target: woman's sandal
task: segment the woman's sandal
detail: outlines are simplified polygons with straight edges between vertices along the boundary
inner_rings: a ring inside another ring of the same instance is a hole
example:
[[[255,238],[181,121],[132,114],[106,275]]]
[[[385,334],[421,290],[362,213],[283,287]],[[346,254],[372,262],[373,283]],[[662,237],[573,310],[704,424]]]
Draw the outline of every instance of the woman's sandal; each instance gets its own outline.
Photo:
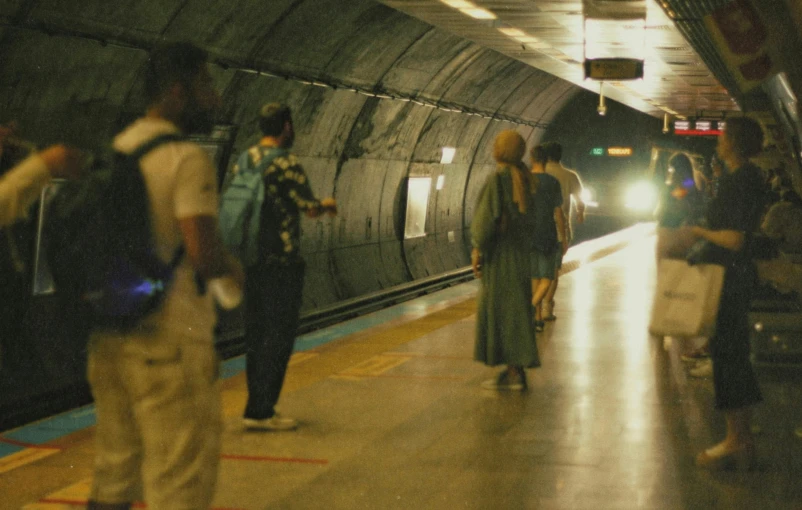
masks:
[[[754,469],[756,462],[755,448],[753,444],[748,444],[734,450],[728,451],[719,451],[718,445],[704,451],[697,455],[696,460],[696,465],[701,468],[716,471],[734,467],[738,472],[746,472]]]

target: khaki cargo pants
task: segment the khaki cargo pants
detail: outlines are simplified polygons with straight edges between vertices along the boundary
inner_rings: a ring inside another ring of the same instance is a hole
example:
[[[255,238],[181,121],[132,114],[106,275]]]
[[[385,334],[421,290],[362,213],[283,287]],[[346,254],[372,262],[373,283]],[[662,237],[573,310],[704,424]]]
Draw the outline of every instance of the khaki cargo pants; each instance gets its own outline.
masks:
[[[209,508],[214,493],[219,460],[222,425],[218,379],[218,359],[212,342],[179,344],[161,341],[96,336],[91,340],[88,367],[88,377],[95,400],[97,419],[95,453],[95,470],[91,499],[100,503],[122,503],[141,499],[143,494],[149,509],[162,510],[193,510]]]

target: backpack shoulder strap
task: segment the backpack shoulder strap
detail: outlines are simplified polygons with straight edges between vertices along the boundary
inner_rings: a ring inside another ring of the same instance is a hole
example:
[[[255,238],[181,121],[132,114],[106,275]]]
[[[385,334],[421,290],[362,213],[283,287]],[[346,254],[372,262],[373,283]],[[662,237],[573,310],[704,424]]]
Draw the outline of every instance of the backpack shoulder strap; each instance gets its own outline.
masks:
[[[132,161],[136,162],[145,155],[156,148],[166,143],[181,141],[185,141],[187,136],[177,133],[167,133],[156,137],[148,141],[140,146],[130,154],[126,155]],[[168,270],[172,273],[179,265],[185,253],[185,248],[182,243],[176,250],[171,260],[167,265]]]
[[[135,160],[138,160],[151,151],[163,144],[173,142],[182,141],[186,141],[186,136],[178,133],[166,133],[168,134],[159,135],[138,147],[138,148],[128,156]]]
[[[260,161],[258,165],[255,169],[262,175],[266,169],[270,167],[270,166],[276,158],[287,155],[288,151],[283,148],[274,147],[269,149],[265,155]],[[245,155],[249,154],[246,150]]]

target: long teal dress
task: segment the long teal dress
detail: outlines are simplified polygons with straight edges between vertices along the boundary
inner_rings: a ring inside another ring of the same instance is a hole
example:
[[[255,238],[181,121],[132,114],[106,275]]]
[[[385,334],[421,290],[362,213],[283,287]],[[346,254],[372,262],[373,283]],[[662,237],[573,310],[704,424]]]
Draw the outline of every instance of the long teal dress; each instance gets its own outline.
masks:
[[[511,167],[503,167],[489,177],[481,193],[471,226],[472,245],[482,253],[482,268],[481,289],[478,301],[475,348],[474,359],[492,366],[503,364],[533,368],[540,366],[533,319],[529,254],[531,250],[531,219],[525,214],[520,213],[517,206],[513,201]],[[505,232],[498,232],[503,210],[507,218]],[[530,201],[529,212],[534,209]]]

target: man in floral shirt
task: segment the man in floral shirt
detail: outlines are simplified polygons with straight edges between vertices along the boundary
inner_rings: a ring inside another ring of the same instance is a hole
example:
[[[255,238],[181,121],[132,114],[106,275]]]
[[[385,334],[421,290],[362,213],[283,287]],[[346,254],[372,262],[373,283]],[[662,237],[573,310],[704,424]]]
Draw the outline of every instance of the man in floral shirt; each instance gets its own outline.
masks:
[[[270,430],[291,430],[298,426],[293,418],[279,416],[275,410],[293,348],[300,313],[305,265],[300,253],[300,212],[304,212],[310,217],[318,217],[324,212],[336,215],[336,201],[332,198],[318,200],[313,193],[305,173],[295,156],[288,151],[294,143],[294,132],[290,109],[284,105],[273,103],[261,107],[259,123],[263,136],[257,145],[248,149],[248,162],[253,168],[262,167],[266,197],[261,212],[258,261],[246,269],[245,305],[246,337],[246,365],[248,400],[244,414],[244,426],[249,429]]]

